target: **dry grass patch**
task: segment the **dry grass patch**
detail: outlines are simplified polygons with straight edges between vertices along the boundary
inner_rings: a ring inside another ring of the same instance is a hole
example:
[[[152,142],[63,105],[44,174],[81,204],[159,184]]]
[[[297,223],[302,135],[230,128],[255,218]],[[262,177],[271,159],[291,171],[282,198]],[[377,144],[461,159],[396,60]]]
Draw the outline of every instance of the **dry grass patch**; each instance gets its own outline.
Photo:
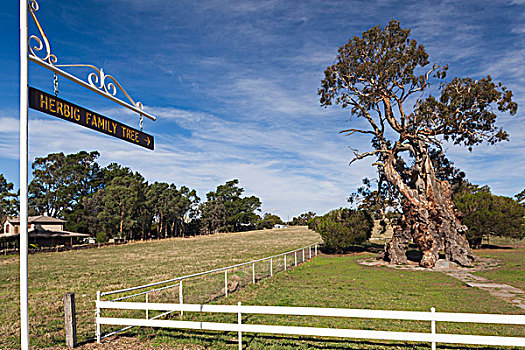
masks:
[[[256,231],[185,238],[175,238],[158,241],[141,242],[118,246],[109,246],[96,249],[38,254],[29,256],[29,296],[31,345],[39,347],[55,346],[64,344],[62,297],[67,292],[74,292],[76,297],[77,325],[79,340],[93,337],[95,331],[94,314],[94,301],[97,290],[106,291],[129,287],[176,277],[264,257],[318,242],[320,238],[318,234],[303,227],[293,227],[289,229]],[[2,309],[0,316],[0,348],[19,348],[19,262],[18,257],[2,259],[0,266],[0,298]]]

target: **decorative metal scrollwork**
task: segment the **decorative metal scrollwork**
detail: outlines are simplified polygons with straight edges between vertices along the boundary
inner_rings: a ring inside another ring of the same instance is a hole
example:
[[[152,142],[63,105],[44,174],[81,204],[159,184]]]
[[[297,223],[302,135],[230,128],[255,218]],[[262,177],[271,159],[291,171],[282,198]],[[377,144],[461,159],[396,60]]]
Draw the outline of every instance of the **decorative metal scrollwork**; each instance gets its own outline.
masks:
[[[110,95],[116,96],[117,92],[117,88],[121,90],[123,94],[127,97],[132,104],[142,111],[143,110],[143,106],[141,102],[135,102],[127,92],[115,78],[111,75],[105,74],[104,70],[88,64],[66,64],[56,65],[58,59],[51,51],[50,43],[37,18],[35,12],[39,10],[39,6],[36,0],[28,0],[28,5],[29,11],[37,27],[40,34],[40,37],[36,35],[30,35],[28,42],[30,56],[35,59],[42,61],[55,67],[85,67],[93,69],[95,72],[88,73],[87,80],[89,85]],[[45,56],[40,52],[44,52],[45,49]]]
[[[93,69],[95,71],[88,74],[87,78],[87,82],[93,87],[103,91],[108,94],[115,96],[117,93],[117,86],[129,100],[132,104],[141,110],[143,110],[143,106],[141,102],[135,102],[127,92],[115,78],[111,75],[105,74],[104,70],[101,67],[100,69],[92,65],[86,64],[62,64],[60,65],[54,65],[57,67],[85,67]]]
[[[51,53],[51,48],[48,40],[35,14],[35,12],[39,10],[39,6],[36,0],[28,0],[28,5],[29,11],[40,33],[41,38],[35,35],[30,35],[28,42],[28,48],[31,54],[35,57],[50,64],[53,64],[57,62],[57,57]],[[44,50],[45,47],[45,57],[41,57],[36,53]],[[35,43],[33,46],[31,43],[32,39]]]

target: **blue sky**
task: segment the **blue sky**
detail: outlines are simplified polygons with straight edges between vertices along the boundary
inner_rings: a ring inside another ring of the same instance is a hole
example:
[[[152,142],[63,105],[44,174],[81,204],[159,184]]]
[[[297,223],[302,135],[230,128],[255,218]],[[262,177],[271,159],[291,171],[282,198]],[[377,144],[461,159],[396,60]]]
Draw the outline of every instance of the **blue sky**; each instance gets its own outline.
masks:
[[[30,109],[29,159],[53,152],[73,153],[82,150],[99,150],[101,165],[118,162],[143,174],[148,181],[165,181],[196,188],[201,196],[228,180],[238,177],[247,194],[261,197],[264,212],[276,213],[287,219],[309,210],[321,213],[346,204],[346,197],[359,186],[362,178],[376,174],[368,160],[347,165],[352,156],[349,146],[365,150],[369,145],[368,138],[339,136],[339,131],[349,127],[348,112],[337,108],[320,108],[317,93],[325,68],[333,62],[339,46],[374,25],[385,25],[392,18],[400,20],[403,27],[412,29],[412,36],[426,47],[431,61],[450,65],[449,76],[470,76],[477,78],[490,74],[512,89],[520,106],[525,106],[525,1],[276,1],[58,0],[39,0],[38,17],[50,41],[52,50],[62,64],[86,63],[94,65],[115,76],[134,99],[142,102],[147,110],[158,117],[158,121],[145,120],[144,131],[156,137],[156,150],[152,152]],[[511,141],[492,146],[479,146],[471,153],[460,147],[446,146],[447,154],[473,183],[490,185],[494,193],[511,196],[525,188],[525,122],[521,107],[515,117],[503,116],[499,123],[510,133]],[[18,0],[3,1],[1,21],[0,130],[0,172],[18,186]],[[120,106],[70,82],[60,78],[60,97],[137,128],[138,117]],[[30,85],[52,93],[52,73],[30,62]],[[90,71],[70,68],[72,73],[85,78]],[[35,26],[30,26],[30,34],[36,34]]]

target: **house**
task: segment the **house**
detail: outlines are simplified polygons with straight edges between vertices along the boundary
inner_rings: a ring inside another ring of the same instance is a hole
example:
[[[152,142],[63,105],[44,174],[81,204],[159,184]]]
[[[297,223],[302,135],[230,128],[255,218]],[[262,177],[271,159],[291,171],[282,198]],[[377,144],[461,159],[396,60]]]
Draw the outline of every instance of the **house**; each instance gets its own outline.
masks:
[[[91,236],[87,234],[65,231],[64,228],[66,221],[42,215],[40,216],[28,216],[28,232],[29,244],[34,244],[38,246],[51,246],[64,245],[69,246],[77,243],[83,239]],[[3,226],[3,231],[0,237],[3,241],[18,240],[20,232],[20,218],[7,218]]]

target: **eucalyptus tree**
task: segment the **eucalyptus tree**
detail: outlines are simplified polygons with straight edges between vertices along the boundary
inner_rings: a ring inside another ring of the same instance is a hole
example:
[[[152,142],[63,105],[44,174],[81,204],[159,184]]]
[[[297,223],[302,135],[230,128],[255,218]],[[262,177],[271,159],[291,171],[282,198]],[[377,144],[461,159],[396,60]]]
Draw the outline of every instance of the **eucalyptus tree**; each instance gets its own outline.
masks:
[[[241,226],[255,224],[260,217],[254,211],[259,211],[262,203],[257,196],[241,197],[245,189],[238,187],[239,179],[235,179],[218,186],[215,192],[211,191],[207,193],[207,201],[201,205],[202,219],[203,224],[209,233],[214,233],[220,231],[236,232],[241,230]]]
[[[101,185],[100,170],[99,166],[95,160],[99,157],[99,153],[95,151],[89,152],[81,151],[77,153],[65,155],[62,152],[49,154],[45,157],[39,157],[35,159],[32,165],[33,173],[33,179],[29,186],[29,201],[30,211],[32,214],[45,215],[62,218],[66,210],[71,210],[82,198],[94,192]]]
[[[14,187],[13,183],[7,181],[3,174],[0,174],[0,224],[9,216],[15,216],[18,212],[19,204],[18,193],[14,192]]]
[[[431,65],[425,48],[410,37],[410,30],[401,28],[399,21],[393,20],[383,28],[376,26],[363,33],[361,37],[356,36],[340,47],[334,64],[326,68],[319,92],[321,106],[336,104],[349,109],[351,116],[364,121],[342,131],[348,135],[362,134],[371,138],[371,148],[365,151],[354,150],[352,162],[370,157],[375,157],[374,165],[387,182],[401,195],[402,216],[391,240],[385,248],[385,258],[394,263],[407,263],[406,252],[411,238],[418,245],[423,254],[420,266],[433,267],[438,259],[440,251],[444,251],[447,259],[465,266],[470,265],[474,257],[465,236],[466,228],[458,218],[458,212],[452,200],[451,184],[447,181],[439,180],[431,156],[432,150],[440,150],[443,142],[449,141],[472,150],[474,146],[484,142],[492,144],[508,139],[508,133],[495,125],[498,112],[514,115],[518,106],[512,99],[512,92],[489,76],[478,79],[456,77],[447,81],[447,66]],[[431,83],[437,85],[430,90]]]

